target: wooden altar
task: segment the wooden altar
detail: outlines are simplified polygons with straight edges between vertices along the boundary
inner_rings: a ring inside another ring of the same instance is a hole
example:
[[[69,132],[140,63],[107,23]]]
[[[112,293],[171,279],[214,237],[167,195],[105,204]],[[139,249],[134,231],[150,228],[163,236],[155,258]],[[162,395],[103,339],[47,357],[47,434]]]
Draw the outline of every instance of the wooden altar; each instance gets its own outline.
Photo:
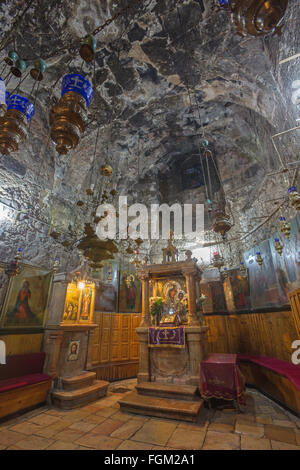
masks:
[[[190,252],[187,252],[187,259],[184,261],[142,266],[138,269],[138,275],[142,282],[142,318],[140,326],[136,330],[139,341],[140,353],[137,392],[133,392],[119,402],[122,410],[131,412],[191,421],[196,421],[199,412],[202,404],[199,394],[200,362],[207,357],[207,332],[208,328],[197,316],[197,298],[200,294],[199,285],[201,278],[201,272],[195,262],[191,259]],[[185,278],[188,301],[188,322],[184,325],[185,343],[184,348],[178,349],[171,346],[157,347],[149,347],[148,336],[151,325],[149,305],[150,287],[151,281],[155,294],[156,282],[163,279],[172,279],[181,277]]]

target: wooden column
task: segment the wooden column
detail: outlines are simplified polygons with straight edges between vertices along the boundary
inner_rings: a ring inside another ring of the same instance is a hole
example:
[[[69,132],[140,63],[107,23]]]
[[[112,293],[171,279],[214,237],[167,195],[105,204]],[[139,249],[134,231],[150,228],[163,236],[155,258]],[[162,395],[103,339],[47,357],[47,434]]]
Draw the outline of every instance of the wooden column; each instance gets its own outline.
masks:
[[[195,274],[196,274],[193,268],[189,269],[187,269],[183,270],[183,274],[186,280],[187,291],[188,295],[189,308],[188,317],[188,324],[191,326],[199,326],[199,321],[197,317],[196,310],[196,281]]]
[[[149,312],[149,273],[145,272],[139,274],[139,277],[142,282],[142,320],[140,326],[141,327],[147,327],[151,326],[151,324]]]

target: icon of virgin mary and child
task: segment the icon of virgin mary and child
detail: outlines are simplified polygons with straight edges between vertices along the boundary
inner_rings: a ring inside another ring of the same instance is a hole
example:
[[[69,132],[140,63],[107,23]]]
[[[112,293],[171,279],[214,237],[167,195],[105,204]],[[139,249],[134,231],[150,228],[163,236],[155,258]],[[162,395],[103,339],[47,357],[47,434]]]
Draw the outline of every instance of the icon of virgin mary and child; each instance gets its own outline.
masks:
[[[15,305],[13,309],[7,313],[6,320],[6,324],[24,324],[28,323],[33,324],[40,323],[38,318],[32,311],[30,307],[29,302],[31,295],[30,284],[28,280],[24,280],[24,281],[18,294]]]

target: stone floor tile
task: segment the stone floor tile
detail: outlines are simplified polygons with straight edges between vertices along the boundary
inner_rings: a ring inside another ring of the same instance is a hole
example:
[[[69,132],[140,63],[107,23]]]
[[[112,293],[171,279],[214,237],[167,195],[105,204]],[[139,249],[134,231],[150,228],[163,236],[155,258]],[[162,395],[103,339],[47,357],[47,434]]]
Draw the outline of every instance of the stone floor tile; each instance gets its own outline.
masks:
[[[244,450],[270,450],[271,448],[271,444],[269,439],[262,438],[258,439],[254,437],[247,435],[241,435],[241,449]]]
[[[202,449],[205,450],[236,450],[240,449],[240,437],[238,434],[218,432],[208,430],[206,435]]]
[[[271,445],[273,450],[296,450],[300,451],[300,446],[297,446],[292,444],[271,440]]]
[[[238,433],[247,434],[245,435],[255,436],[256,438],[260,438],[264,436],[264,426],[259,424],[253,423],[237,423],[235,428],[235,432]]]
[[[52,416],[45,413],[42,413],[42,414],[34,416],[29,419],[30,422],[41,426],[47,426],[57,422],[60,418],[59,418],[56,416]]]
[[[119,439],[97,434],[88,433],[83,436],[79,438],[75,441],[75,444],[84,445],[82,446],[94,448],[100,450],[112,450],[118,448],[122,441]]]
[[[30,435],[34,434],[41,429],[41,426],[33,423],[31,422],[25,422],[27,421],[20,423],[13,426],[9,428],[11,431],[15,431],[21,433],[25,435]]]
[[[149,444],[148,444],[137,442],[130,440],[124,440],[119,446],[117,449],[120,450],[151,450],[153,447]],[[161,448],[164,449],[165,449],[165,447]]]
[[[141,429],[137,431],[137,432],[132,438],[132,440],[160,446],[165,445],[171,436],[177,425],[169,422],[160,421],[155,419],[152,419],[144,424]]]
[[[237,423],[251,423],[255,422],[255,415],[251,414],[244,413],[242,414],[237,415],[236,422]]]
[[[199,431],[191,430],[187,433],[186,429],[182,428],[177,428],[171,436],[167,443],[167,446],[178,450],[182,449],[191,450],[197,450],[201,449],[204,441],[205,435],[205,431]]]
[[[48,447],[47,446],[47,451],[50,450],[76,450],[79,446],[71,442],[65,442],[61,440],[57,440],[59,441],[56,441]]]
[[[96,416],[100,416],[109,417],[117,413],[117,411],[116,409],[111,407],[106,407],[108,408],[100,408],[99,411],[96,412]]]
[[[133,418],[135,415],[130,414],[118,411],[115,413],[116,414],[110,415],[113,416],[113,420],[114,419],[125,422]]]
[[[208,420],[207,421],[203,421],[194,424],[186,422],[181,422],[178,424],[178,428],[189,430],[200,431],[206,431],[209,425],[210,424]]]
[[[288,420],[281,420],[273,419],[273,423],[272,424],[281,426],[285,427],[296,428],[296,424],[292,421]]]
[[[30,436],[29,436],[22,440],[17,442],[17,447],[18,447],[24,450],[43,450],[50,446],[54,441],[53,439],[50,439],[39,436],[34,435]]]
[[[55,437],[59,432],[67,428],[74,423],[72,421],[68,421],[64,419],[62,419],[50,425],[45,427],[39,425],[39,429],[34,432],[34,434],[44,437],[50,438],[53,436]]]
[[[97,425],[97,423],[93,423],[85,422],[81,420],[82,421],[77,421],[69,426],[69,430],[70,429],[78,430],[84,432],[88,432],[94,429]]]
[[[7,446],[14,444],[21,440],[25,438],[25,435],[17,432],[6,429],[7,430],[0,431],[0,445]]]
[[[213,422],[208,426],[208,430],[212,431],[225,432],[233,432],[235,428],[233,424],[229,424],[220,422]]]
[[[65,442],[73,442],[79,438],[80,437],[86,434],[86,433],[74,429],[66,428],[66,429],[58,433],[55,437],[56,440],[61,440]]]
[[[121,421],[116,420],[108,418],[102,423],[96,426],[93,430],[93,434],[109,435],[114,431],[122,426],[124,423]]]
[[[259,424],[272,424],[273,422],[273,421],[270,415],[257,415],[256,418],[256,422]]]
[[[82,422],[94,424],[99,424],[106,420],[107,418],[106,416],[98,415],[90,415],[81,420],[75,422],[78,423]]]
[[[141,421],[137,421],[137,420],[132,419],[124,423],[114,431],[111,434],[112,437],[114,437],[126,440],[130,439],[136,432],[138,430],[144,425]]]
[[[271,424],[269,425],[265,425],[265,437],[272,440],[277,441],[279,441],[291,444],[296,444],[296,435],[293,429],[276,425]]]

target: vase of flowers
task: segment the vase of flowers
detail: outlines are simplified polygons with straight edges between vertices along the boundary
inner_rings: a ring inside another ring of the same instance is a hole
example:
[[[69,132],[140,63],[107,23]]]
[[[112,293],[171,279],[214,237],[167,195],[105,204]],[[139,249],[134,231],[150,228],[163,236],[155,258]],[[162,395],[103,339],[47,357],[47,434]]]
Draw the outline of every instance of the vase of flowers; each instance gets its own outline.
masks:
[[[159,324],[160,319],[163,311],[163,301],[162,297],[153,297],[151,298],[150,299],[150,312],[152,319],[152,324],[157,327]]]

